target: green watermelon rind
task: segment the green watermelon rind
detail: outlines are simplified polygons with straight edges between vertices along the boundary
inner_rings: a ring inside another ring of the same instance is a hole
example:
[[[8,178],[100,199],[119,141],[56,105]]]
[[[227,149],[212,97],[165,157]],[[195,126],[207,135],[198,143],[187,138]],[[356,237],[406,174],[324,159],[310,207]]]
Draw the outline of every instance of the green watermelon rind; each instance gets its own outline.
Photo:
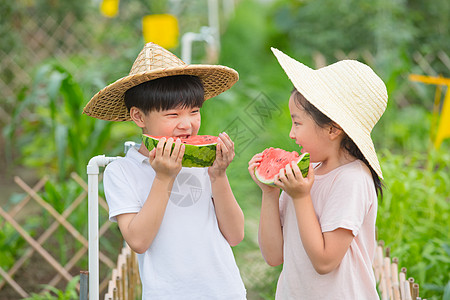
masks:
[[[309,167],[310,163],[310,154],[308,153],[303,153],[299,158],[299,162],[298,160],[297,164],[302,173],[303,178],[308,176]],[[275,180],[266,180],[259,175],[257,171],[257,168],[255,168],[254,172],[257,179],[261,182],[267,185],[274,186],[275,186],[274,181]]]
[[[182,167],[207,167],[212,166],[215,160],[216,156],[216,149],[217,143],[213,143],[206,145],[193,145],[185,144],[185,151],[184,155],[182,159]],[[154,147],[156,147],[159,141],[158,139],[142,134],[143,143],[150,152]],[[173,143],[172,148],[173,149],[175,145]]]

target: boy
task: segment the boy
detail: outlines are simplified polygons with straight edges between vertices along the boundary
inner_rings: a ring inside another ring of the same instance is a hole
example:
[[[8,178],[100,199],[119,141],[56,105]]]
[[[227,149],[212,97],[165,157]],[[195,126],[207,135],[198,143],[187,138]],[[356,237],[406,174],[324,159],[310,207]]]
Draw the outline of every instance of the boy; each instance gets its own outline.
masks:
[[[149,43],[144,47],[133,65],[130,74],[105,88],[94,96],[83,111],[88,115],[104,120],[132,120],[145,134],[174,137],[168,139],[162,138],[150,153],[142,143],[138,151],[132,147],[125,156],[108,165],[104,173],[104,187],[111,221],[116,221],[126,242],[138,255],[139,268],[143,289],[143,299],[245,299],[245,289],[230,246],[237,245],[244,237],[244,216],[234,197],[225,172],[234,157],[234,144],[226,133],[220,133],[215,162],[210,168],[184,168],[180,165],[185,149],[179,138],[197,135],[200,125],[200,109],[204,101],[230,88],[238,79],[237,72],[227,67],[202,65],[187,65],[171,53],[155,44]]]

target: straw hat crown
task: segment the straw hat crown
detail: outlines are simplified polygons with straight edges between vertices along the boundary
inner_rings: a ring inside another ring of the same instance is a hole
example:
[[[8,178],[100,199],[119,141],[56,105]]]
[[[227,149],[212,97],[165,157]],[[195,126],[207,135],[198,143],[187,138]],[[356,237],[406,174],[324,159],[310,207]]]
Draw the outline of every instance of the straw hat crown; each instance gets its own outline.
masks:
[[[217,65],[188,65],[169,51],[153,43],[147,43],[137,57],[131,68],[129,75],[122,78],[104,88],[94,95],[85,107],[83,111],[86,115],[94,117],[99,119],[111,121],[131,121],[130,117],[124,101],[124,95],[127,90],[144,82],[164,77],[179,75],[188,75],[197,76],[202,82],[204,89],[204,100],[214,97],[227,90],[237,82],[239,78],[238,73],[233,69],[225,66]]]
[[[141,73],[150,72],[154,70],[184,66],[187,66],[183,61],[171,53],[167,50],[163,48],[158,45],[152,43],[147,47],[146,47],[141,51],[133,64],[129,75],[133,75]]]
[[[353,140],[376,173],[383,178],[381,169],[370,134],[373,128],[386,109],[388,97],[387,91],[384,83],[369,66],[354,60],[343,60],[322,68],[315,70],[293,59],[277,49],[271,48],[284,70],[295,87],[309,102],[342,128],[347,135]]]

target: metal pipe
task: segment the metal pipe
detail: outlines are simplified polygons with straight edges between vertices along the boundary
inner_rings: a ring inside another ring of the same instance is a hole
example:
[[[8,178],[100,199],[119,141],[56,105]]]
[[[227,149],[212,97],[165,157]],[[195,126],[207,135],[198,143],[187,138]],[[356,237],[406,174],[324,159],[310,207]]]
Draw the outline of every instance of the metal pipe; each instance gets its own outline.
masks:
[[[91,158],[87,166],[88,184],[88,225],[89,229],[88,236],[88,254],[89,284],[89,300],[99,300],[99,239],[98,232],[99,228],[98,213],[98,183],[99,167],[103,167],[118,157],[106,157],[104,154]]]

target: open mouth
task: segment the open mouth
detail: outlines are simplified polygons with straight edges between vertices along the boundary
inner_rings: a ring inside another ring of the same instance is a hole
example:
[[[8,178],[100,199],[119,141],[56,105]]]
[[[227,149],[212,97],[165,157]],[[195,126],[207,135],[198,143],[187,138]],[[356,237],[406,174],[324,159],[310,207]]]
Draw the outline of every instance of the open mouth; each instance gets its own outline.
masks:
[[[185,139],[190,137],[190,135],[178,135],[180,136],[176,136],[176,137],[181,139]]]

